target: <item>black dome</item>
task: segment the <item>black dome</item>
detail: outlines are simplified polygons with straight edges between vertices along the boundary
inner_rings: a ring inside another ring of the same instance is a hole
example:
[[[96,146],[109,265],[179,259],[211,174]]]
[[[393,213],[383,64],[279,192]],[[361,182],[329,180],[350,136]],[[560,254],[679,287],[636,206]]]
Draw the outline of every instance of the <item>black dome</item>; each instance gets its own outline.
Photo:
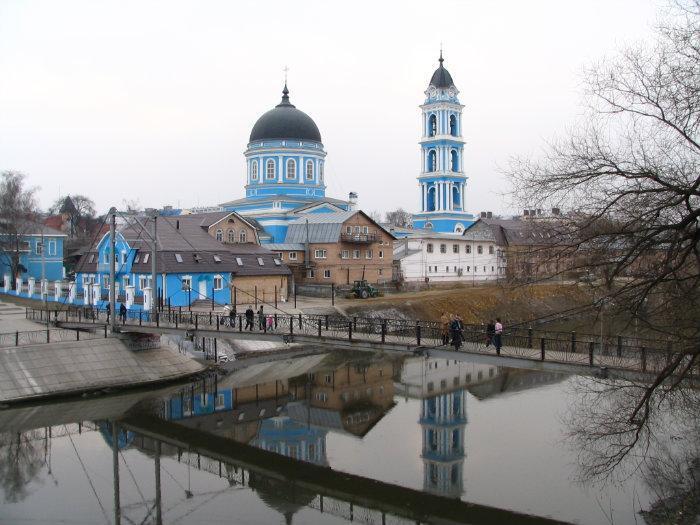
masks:
[[[320,132],[314,121],[305,113],[299,110],[289,102],[288,90],[285,84],[281,103],[271,110],[263,114],[254,125],[250,135],[249,142],[265,139],[300,139],[321,142]]]
[[[448,88],[455,85],[450,74],[443,66],[442,51],[439,60],[440,64],[431,77],[430,86],[433,86],[437,88]]]

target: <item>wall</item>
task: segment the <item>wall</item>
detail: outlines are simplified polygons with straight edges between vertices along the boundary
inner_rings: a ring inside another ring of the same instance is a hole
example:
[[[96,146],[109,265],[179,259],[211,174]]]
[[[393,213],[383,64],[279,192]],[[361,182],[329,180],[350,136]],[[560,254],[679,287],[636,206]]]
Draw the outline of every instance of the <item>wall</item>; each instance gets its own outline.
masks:
[[[289,297],[288,284],[288,278],[284,275],[278,276],[236,276],[232,282],[236,289],[236,303],[240,305],[253,304],[255,301],[255,294],[257,290],[258,302],[265,302],[272,305],[275,301],[275,291],[277,294],[277,299],[280,303],[283,298],[287,301]],[[228,302],[233,303],[233,293],[232,291]]]

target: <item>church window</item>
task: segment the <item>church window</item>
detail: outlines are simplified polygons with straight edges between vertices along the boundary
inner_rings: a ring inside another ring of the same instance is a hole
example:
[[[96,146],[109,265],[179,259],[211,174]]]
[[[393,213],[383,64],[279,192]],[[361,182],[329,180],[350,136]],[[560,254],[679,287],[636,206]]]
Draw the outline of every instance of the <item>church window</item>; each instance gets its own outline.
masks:
[[[427,222],[426,224],[425,222],[425,229],[431,229],[433,228],[433,224],[431,222]]]
[[[477,252],[478,254],[482,254],[483,252],[483,247],[482,245],[478,245],[477,248]]]
[[[440,253],[444,253],[443,254],[447,252],[446,244],[441,244],[440,247]]]
[[[239,242],[241,243],[245,243],[247,242],[246,237],[246,233],[244,230],[240,232],[239,237]]]
[[[450,118],[449,122],[450,128],[450,135],[454,136],[458,136],[457,125],[457,119],[455,115],[451,115]]]
[[[251,164],[251,180],[258,180],[258,165],[257,161],[253,160]]]
[[[458,253],[460,252],[460,248],[459,244],[453,244],[453,253]]]
[[[458,155],[457,150],[453,149],[451,151],[451,171],[455,172],[459,171]]]
[[[266,178],[269,180],[274,180],[276,176],[275,173],[275,164],[274,160],[269,160],[267,161],[266,168]]]
[[[319,181],[322,182],[323,182],[324,172],[324,164],[322,161],[319,165]]]
[[[437,119],[435,114],[431,114],[429,118],[428,127],[428,135],[432,137],[436,135],[437,133]]]
[[[235,235],[235,230],[233,229],[229,229],[228,232],[228,242],[231,243],[235,243],[236,236]]]
[[[433,172],[437,170],[437,162],[436,151],[434,150],[430,150],[428,154],[428,160],[427,171],[429,172]]]
[[[494,246],[490,245],[489,248],[489,254],[493,255],[494,253]]]
[[[427,254],[428,253],[433,253],[433,245],[432,243],[428,243],[426,247]]]
[[[223,230],[221,229],[217,229],[216,232],[216,240],[222,242],[223,242]]]
[[[291,159],[290,158],[287,162],[287,178],[292,179],[296,179],[296,164],[295,160]]]
[[[313,180],[313,162],[311,161],[307,161],[306,166],[306,180]]]

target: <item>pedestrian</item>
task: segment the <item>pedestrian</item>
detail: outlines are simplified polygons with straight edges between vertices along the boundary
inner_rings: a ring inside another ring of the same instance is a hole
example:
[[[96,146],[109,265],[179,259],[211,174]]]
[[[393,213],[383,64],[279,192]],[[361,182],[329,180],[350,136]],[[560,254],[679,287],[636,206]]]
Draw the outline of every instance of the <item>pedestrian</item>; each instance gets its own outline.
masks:
[[[228,323],[230,327],[234,328],[235,326],[236,315],[237,315],[236,309],[235,305],[233,305],[229,307],[228,316]]]
[[[500,318],[496,318],[496,322],[494,326],[494,344],[496,348],[496,352],[499,356],[502,345],[502,340],[503,326]]]
[[[267,325],[267,329],[268,331],[272,331],[273,329],[273,318],[272,314],[268,314],[266,318]]]
[[[449,340],[450,327],[451,319],[451,315],[444,311],[440,318],[441,326],[442,345],[448,344]]]
[[[456,315],[453,319],[450,326],[450,330],[452,339],[452,344],[454,347],[455,351],[459,351],[462,345],[463,335],[463,325],[460,316]]]
[[[126,324],[127,310],[126,306],[122,302],[119,307],[119,314],[122,324]]]
[[[245,312],[246,322],[245,329],[252,331],[254,326],[254,312],[251,306],[249,305]]]
[[[258,311],[258,321],[259,329],[264,331],[266,327],[265,322],[265,316],[263,310],[263,306],[261,305]]]
[[[108,324],[110,322],[111,310],[111,302],[107,302],[106,308],[106,312],[107,322]]]
[[[492,318],[488,323],[486,327],[486,347],[489,347],[493,342],[493,340],[495,332],[495,324]]]

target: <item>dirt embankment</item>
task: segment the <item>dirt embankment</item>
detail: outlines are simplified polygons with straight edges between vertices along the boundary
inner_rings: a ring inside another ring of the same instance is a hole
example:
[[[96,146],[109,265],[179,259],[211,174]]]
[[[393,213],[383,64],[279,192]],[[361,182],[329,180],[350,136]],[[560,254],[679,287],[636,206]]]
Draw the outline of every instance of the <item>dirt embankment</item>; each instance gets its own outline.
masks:
[[[410,292],[364,300],[355,300],[344,306],[343,310],[349,315],[371,315],[387,317],[402,317],[427,320],[438,320],[443,312],[453,313],[461,315],[465,323],[483,323],[498,316],[509,323],[540,318],[568,310],[590,302],[590,298],[579,286],[571,284],[543,284],[513,287],[494,284],[475,287],[462,286],[449,289],[440,289],[416,292]]]

